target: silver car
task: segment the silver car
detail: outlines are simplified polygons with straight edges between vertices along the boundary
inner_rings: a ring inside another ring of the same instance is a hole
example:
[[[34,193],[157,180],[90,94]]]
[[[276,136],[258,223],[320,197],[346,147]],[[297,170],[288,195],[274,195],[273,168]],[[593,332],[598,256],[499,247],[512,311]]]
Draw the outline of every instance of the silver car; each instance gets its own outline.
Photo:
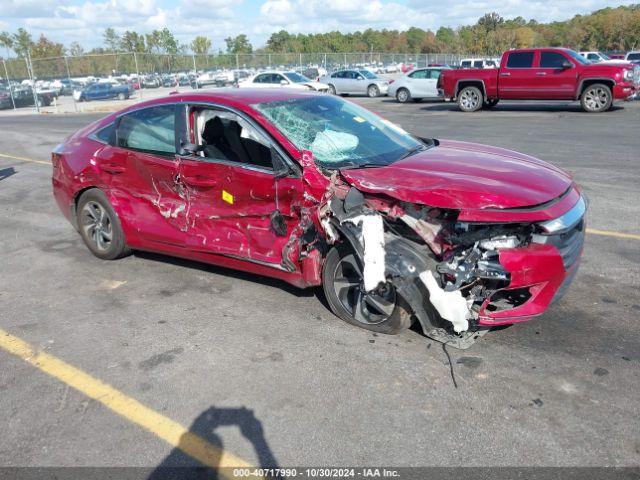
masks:
[[[405,103],[412,100],[419,101],[425,98],[429,98],[433,99],[438,97],[437,81],[444,67],[430,67],[412,70],[400,78],[392,82],[388,90],[389,96],[395,96],[400,103]]]
[[[367,70],[357,70],[340,70],[324,76],[320,78],[320,82],[328,85],[331,93],[336,94],[350,94],[367,95],[370,97],[376,97],[387,94],[389,82],[381,78]]]

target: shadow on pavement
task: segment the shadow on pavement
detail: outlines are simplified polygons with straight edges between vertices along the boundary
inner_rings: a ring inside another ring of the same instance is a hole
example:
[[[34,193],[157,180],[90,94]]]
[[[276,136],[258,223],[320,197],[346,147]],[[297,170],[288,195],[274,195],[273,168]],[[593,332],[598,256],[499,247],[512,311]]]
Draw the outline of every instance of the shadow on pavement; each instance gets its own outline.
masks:
[[[255,416],[253,411],[244,407],[236,408],[222,408],[210,407],[196,418],[189,430],[189,434],[194,434],[220,450],[224,449],[223,439],[217,431],[219,427],[237,426],[243,437],[249,441],[252,445],[258,460],[256,467],[265,468],[278,468],[278,464],[264,436],[262,424]],[[209,480],[228,477],[218,470],[217,465],[205,466],[188,456],[184,451],[189,451],[192,439],[183,434],[177,447],[172,450],[169,454],[154,470],[147,479],[150,480],[205,479]]]
[[[0,181],[1,181],[17,173],[13,167],[7,167],[9,168],[0,169]]]

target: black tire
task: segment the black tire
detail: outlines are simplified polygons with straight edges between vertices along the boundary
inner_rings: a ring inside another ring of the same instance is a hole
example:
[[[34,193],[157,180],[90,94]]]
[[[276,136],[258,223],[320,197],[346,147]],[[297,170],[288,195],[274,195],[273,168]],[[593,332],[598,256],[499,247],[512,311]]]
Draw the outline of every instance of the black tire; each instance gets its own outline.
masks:
[[[412,100],[414,103],[418,103],[422,102],[423,98],[412,98]]]
[[[328,84],[329,89],[329,93],[333,95],[336,95],[336,89],[334,85],[330,84]]]
[[[408,305],[395,291],[392,285],[387,283],[384,295],[373,293],[363,293],[360,284],[363,277],[358,272],[359,263],[350,245],[342,244],[331,249],[325,260],[322,277],[325,296],[333,313],[347,323],[374,332],[388,334],[396,334],[411,326],[412,319]]]
[[[598,83],[587,86],[584,90],[581,96],[581,105],[584,111],[591,113],[599,113],[607,111],[611,108],[613,101],[611,90],[607,85]]]
[[[123,93],[119,93],[117,97],[118,100],[125,100],[127,97],[128,96]]]
[[[494,107],[498,104],[499,100],[500,99],[491,99],[484,102],[483,108],[487,108],[490,109]]]
[[[481,91],[478,87],[473,86],[469,86],[463,88],[458,95],[458,104],[460,109],[464,112],[474,112],[479,110],[482,108],[484,100],[483,95]]]
[[[410,102],[412,98],[409,90],[405,88],[401,88],[397,90],[396,95],[396,100],[400,103],[405,103]]]
[[[374,84],[368,86],[367,91],[367,95],[372,98],[374,98],[380,96],[380,90],[378,86]]]
[[[113,260],[130,254],[130,250],[126,247],[124,234],[118,217],[109,202],[105,194],[97,188],[88,190],[82,194],[78,201],[76,213],[78,226],[82,238],[86,246],[96,257],[106,260]]]

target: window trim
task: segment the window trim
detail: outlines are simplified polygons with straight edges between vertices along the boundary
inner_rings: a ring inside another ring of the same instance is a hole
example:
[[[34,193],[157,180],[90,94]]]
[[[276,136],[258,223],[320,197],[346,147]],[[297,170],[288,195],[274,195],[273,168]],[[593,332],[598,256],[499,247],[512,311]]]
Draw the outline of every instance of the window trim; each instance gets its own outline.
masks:
[[[190,133],[187,131],[188,125],[187,119],[192,108],[202,107],[231,113],[243,119],[263,137],[269,144],[269,148],[273,147],[290,169],[292,173],[288,174],[288,178],[301,178],[302,174],[300,166],[294,161],[290,157],[284,148],[260,125],[248,115],[241,111],[226,105],[209,102],[181,102],[180,104],[184,106],[183,117],[185,120],[183,124],[185,137]],[[225,165],[263,173],[268,173],[275,177],[275,172],[273,168],[266,168],[255,165],[220,159],[208,159],[204,157],[181,155],[178,153],[175,158],[193,161],[200,161],[204,163],[213,163]]]
[[[504,68],[506,69],[521,70],[536,68],[538,68],[534,66],[536,62],[536,51],[532,50],[525,50],[523,51],[509,52],[509,53],[506,60]],[[513,54],[519,54],[523,53],[529,53],[532,55],[531,64],[529,67],[510,67],[509,64],[509,60]]]
[[[178,107],[179,103],[172,102],[174,103],[163,103],[136,108],[122,113],[123,114],[118,115],[114,122],[115,129],[114,138],[114,143],[113,147],[129,151],[138,152],[165,158],[175,158],[179,151],[180,146],[179,135],[177,130],[181,122],[179,115],[180,110]],[[121,122],[124,117],[131,114],[160,107],[166,107],[168,106],[173,107],[174,111],[174,153],[128,147],[123,147],[118,144],[118,137],[117,133]]]

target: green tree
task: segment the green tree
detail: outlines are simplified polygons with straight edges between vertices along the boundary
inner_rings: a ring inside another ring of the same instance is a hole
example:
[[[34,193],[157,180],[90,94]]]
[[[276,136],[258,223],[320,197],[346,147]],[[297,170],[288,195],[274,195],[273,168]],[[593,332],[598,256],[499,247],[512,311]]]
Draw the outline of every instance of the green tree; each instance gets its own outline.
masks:
[[[103,34],[103,41],[106,46],[108,51],[113,52],[117,51],[120,44],[120,38],[113,28],[106,28]]]
[[[6,51],[6,56],[9,57],[9,52],[13,47],[13,39],[10,33],[5,31],[1,32],[0,33],[0,46],[4,47]]]
[[[22,58],[26,57],[33,43],[31,35],[23,28],[19,28],[12,36],[13,47],[12,47],[17,56]]]
[[[35,59],[42,58],[61,57],[65,55],[65,49],[63,44],[54,42],[51,41],[44,36],[44,34],[41,34],[38,41],[32,45],[31,50],[32,57]]]
[[[235,37],[229,37],[225,39],[227,53],[232,54],[246,54],[251,53],[253,49],[251,44],[245,34],[240,34]]]
[[[120,39],[120,49],[126,52],[131,52],[142,53],[146,51],[145,41],[145,37],[141,35],[134,31],[130,31],[126,30],[122,35]]]
[[[190,47],[191,51],[195,54],[200,55],[205,55],[209,53],[211,49],[212,45],[211,40],[206,37],[202,36],[196,36],[192,41]]]

